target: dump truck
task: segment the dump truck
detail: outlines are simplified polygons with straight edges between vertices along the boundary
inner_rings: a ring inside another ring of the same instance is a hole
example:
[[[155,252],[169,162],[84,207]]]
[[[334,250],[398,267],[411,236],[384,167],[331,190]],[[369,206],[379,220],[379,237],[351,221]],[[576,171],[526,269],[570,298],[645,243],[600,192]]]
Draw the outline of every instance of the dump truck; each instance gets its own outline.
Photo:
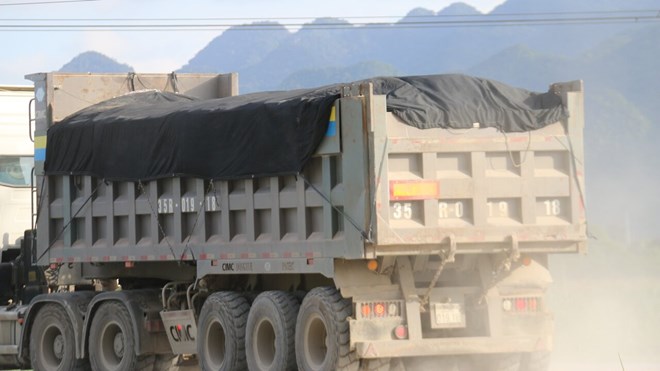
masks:
[[[36,370],[146,370],[171,368],[174,359],[196,361],[202,370],[312,370],[405,369],[413,367],[412,359],[431,360],[435,368],[489,370],[547,370],[552,343],[553,319],[544,294],[551,283],[548,254],[586,251],[583,130],[583,87],[580,81],[552,84],[546,93],[533,93],[489,80],[457,75],[378,78],[314,89],[239,95],[236,74],[79,74],[45,73],[26,76],[34,85],[36,228],[26,231],[19,254],[3,271],[2,282],[12,282],[11,300],[0,311],[0,359],[5,367],[30,367]]]

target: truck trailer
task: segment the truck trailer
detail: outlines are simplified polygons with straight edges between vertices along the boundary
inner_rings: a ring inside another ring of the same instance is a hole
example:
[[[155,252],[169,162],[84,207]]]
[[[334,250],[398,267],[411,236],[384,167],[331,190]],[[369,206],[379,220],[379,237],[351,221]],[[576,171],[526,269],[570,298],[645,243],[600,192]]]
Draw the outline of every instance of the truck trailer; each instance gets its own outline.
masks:
[[[176,359],[196,360],[201,370],[393,370],[413,368],[413,359],[430,360],[436,369],[499,370],[547,370],[552,346],[553,320],[544,295],[551,282],[548,254],[586,252],[583,129],[583,82],[553,83],[546,93],[534,93],[485,79],[456,75],[380,78],[305,90],[239,95],[236,74],[82,74],[42,73],[27,76],[34,84],[36,228],[26,231],[17,257],[3,264],[1,281],[12,284],[0,312],[0,361],[5,368],[22,367],[38,370],[168,370]]]

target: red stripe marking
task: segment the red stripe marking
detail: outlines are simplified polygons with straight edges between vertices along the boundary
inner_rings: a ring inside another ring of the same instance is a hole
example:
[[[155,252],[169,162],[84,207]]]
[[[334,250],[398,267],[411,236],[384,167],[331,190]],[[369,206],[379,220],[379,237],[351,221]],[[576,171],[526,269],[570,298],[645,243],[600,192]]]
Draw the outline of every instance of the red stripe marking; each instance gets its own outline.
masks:
[[[292,253],[290,252],[284,252],[283,255],[284,258],[290,258],[292,257]]]
[[[268,252],[265,252],[261,254],[262,258],[270,258],[271,256],[272,255]]]
[[[201,255],[200,253],[199,259],[202,260],[207,260],[207,256],[208,257],[206,253],[202,253]]]
[[[240,256],[242,259],[247,259],[249,256],[249,254],[247,253],[241,253]]]
[[[144,255],[142,255],[141,257],[140,255],[140,260],[148,260],[148,256]]]
[[[224,260],[227,260],[228,258],[228,254],[224,253],[226,254],[220,254],[220,258]]]
[[[306,252],[305,255],[307,258],[312,258],[314,257],[314,253],[312,252]]]
[[[68,262],[71,263],[75,261],[75,258],[73,257],[68,257]]]
[[[160,255],[159,258],[159,260],[168,260],[168,259],[167,255]]]

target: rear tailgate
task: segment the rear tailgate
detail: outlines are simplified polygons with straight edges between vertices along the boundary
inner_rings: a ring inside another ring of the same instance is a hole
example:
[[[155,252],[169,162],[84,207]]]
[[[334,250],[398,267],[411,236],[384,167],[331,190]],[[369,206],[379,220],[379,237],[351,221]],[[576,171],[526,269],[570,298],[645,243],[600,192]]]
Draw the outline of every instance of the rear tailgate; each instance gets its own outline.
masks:
[[[425,254],[438,252],[450,245],[460,253],[474,253],[508,251],[514,249],[530,252],[576,252],[585,248],[586,232],[583,168],[583,91],[581,81],[552,85],[570,111],[570,118],[534,131],[519,133],[503,133],[491,128],[455,129],[418,129],[404,124],[393,114],[385,112],[383,97],[376,97],[373,102],[370,132],[372,187],[375,191],[375,218],[372,222],[374,243],[371,255]]]

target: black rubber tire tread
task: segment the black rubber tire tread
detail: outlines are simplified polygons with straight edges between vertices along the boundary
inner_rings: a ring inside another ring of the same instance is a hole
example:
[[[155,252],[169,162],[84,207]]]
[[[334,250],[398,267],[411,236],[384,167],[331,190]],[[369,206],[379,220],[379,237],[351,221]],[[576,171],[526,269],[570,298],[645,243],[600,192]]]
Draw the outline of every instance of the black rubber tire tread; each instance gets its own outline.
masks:
[[[251,371],[263,370],[274,371],[293,371],[297,370],[295,346],[295,335],[296,321],[300,305],[294,295],[290,293],[282,291],[267,291],[258,295],[252,304],[248,318],[246,329],[246,352],[248,367]],[[269,368],[261,368],[255,357],[255,352],[258,351],[254,347],[256,333],[257,329],[255,328],[262,318],[267,318],[273,326],[275,334],[275,353],[273,362]]]
[[[330,286],[313,288],[304,298],[298,315],[296,327],[296,356],[299,370],[306,371],[313,369],[306,360],[304,338],[305,322],[310,314],[314,313],[319,314],[325,324],[328,338],[326,342],[328,347],[327,353],[319,371],[329,371],[333,370],[344,371],[357,371],[359,366],[359,360],[355,352],[350,350],[350,336],[348,319],[353,314],[351,301],[343,298],[335,288]]]
[[[199,316],[198,327],[197,347],[199,366],[202,371],[214,371],[247,370],[247,365],[245,353],[245,330],[248,314],[250,307],[247,300],[243,295],[233,292],[225,292],[223,291],[214,293],[207,298],[203,305]],[[204,342],[206,338],[210,320],[217,320],[221,325],[226,334],[225,360],[220,369],[214,369],[205,362],[206,351],[204,349]],[[227,340],[233,339],[231,343]]]
[[[548,371],[550,367],[551,359],[551,352],[543,351],[538,352],[524,353],[523,352],[520,366],[519,371]]]
[[[48,303],[43,306],[38,312],[31,328],[29,348],[32,368],[36,371],[85,371],[90,370],[89,359],[76,359],[75,352],[75,336],[73,327],[65,310],[60,304]],[[37,355],[44,351],[42,350],[39,337],[53,324],[59,325],[57,327],[64,338],[65,348],[65,353],[61,362],[55,370],[43,364]]]
[[[489,354],[476,356],[476,365],[475,370],[492,371],[519,371],[521,364],[521,355],[518,353],[506,353],[502,354]]]
[[[128,310],[122,303],[114,301],[109,301],[100,305],[93,318],[90,329],[89,356],[90,363],[94,371],[104,371],[106,370],[99,358],[98,349],[94,349],[93,345],[97,344],[101,347],[101,329],[108,321],[112,320],[117,323],[124,335],[124,353],[119,365],[118,371],[153,371],[155,359],[155,355],[151,354],[137,356],[134,351],[136,338],[135,340],[133,336],[133,324]]]

